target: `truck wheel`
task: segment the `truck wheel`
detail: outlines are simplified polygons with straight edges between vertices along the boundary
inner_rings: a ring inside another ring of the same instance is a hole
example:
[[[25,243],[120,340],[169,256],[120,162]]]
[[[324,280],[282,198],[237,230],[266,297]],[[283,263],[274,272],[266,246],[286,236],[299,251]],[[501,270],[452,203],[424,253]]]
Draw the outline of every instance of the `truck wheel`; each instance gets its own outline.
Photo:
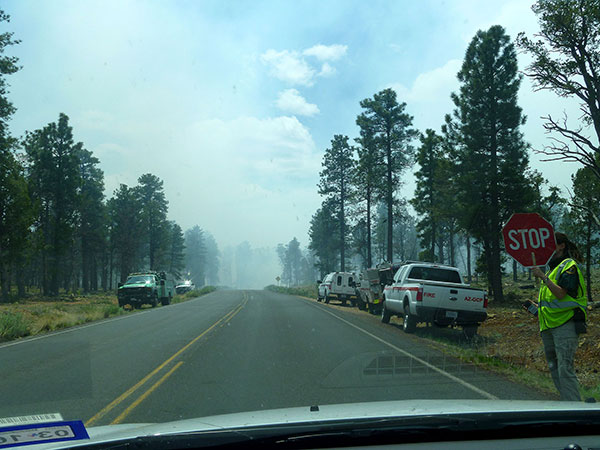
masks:
[[[166,306],[170,304],[171,300],[171,298],[169,297],[163,297],[162,299],[161,297],[161,302],[162,306]]]
[[[325,296],[324,302],[327,304],[329,304],[330,300],[330,298],[326,293]]]
[[[390,322],[391,316],[390,312],[387,309],[385,305],[385,303],[384,301],[381,310],[381,322],[386,324]]]
[[[158,299],[157,294],[155,294],[152,299],[151,304],[152,308],[155,308],[158,304]]]
[[[403,330],[407,333],[414,333],[417,325],[416,318],[410,314],[409,307],[408,305],[405,305],[404,310],[404,315]]]
[[[467,326],[463,326],[463,333],[466,338],[470,340],[471,339],[477,334],[478,325],[465,325]]]
[[[366,310],[366,306],[364,301],[363,302],[362,298],[361,298],[357,300],[358,309],[363,311]]]
[[[341,305],[344,306],[345,306],[347,302],[346,299],[341,299]]]

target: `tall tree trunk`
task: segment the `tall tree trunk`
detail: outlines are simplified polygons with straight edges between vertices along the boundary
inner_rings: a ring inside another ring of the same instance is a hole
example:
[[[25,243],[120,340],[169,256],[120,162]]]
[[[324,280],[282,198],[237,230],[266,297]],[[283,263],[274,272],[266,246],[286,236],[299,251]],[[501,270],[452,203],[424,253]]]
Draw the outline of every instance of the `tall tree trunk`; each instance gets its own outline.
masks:
[[[436,237],[437,228],[437,224],[435,220],[432,220],[432,223],[431,228],[432,226],[431,235],[431,241],[430,254],[431,262],[436,262],[435,253],[435,248],[437,236]]]
[[[371,187],[367,185],[367,268],[372,267],[372,245],[371,238],[372,240],[371,233]]]
[[[486,240],[483,245],[484,245],[484,252],[487,269],[486,271],[487,285],[491,296],[494,296],[494,291],[495,285],[494,285],[492,272],[490,269],[492,263],[490,253],[491,255],[491,250],[489,242]]]
[[[340,241],[341,245],[340,252],[340,267],[342,272],[345,272],[345,218],[345,186],[343,178],[341,182],[340,205]]]
[[[392,172],[393,164],[391,150],[391,137],[389,131],[387,134],[386,148],[387,168],[387,190],[386,194],[387,212],[387,259],[391,264],[393,261],[393,189],[393,170]]]
[[[81,249],[81,266],[82,284],[82,288],[85,293],[90,292],[90,271],[89,250],[85,238],[82,238]]]
[[[586,275],[586,281],[587,297],[589,302],[593,301],[592,295],[591,266],[591,250],[592,228],[594,225],[593,216],[589,213],[587,214],[586,235]]]
[[[4,262],[4,258],[0,258],[0,277],[1,297],[1,301],[5,303],[9,301],[9,287],[7,270],[6,265],[8,265]]]
[[[494,295],[494,300],[498,302],[503,302],[502,278],[500,250],[499,242],[501,229],[499,214],[499,199],[497,178],[498,174],[497,147],[497,131],[495,111],[496,106],[495,101],[496,94],[492,87],[492,96],[490,120],[490,151],[491,155],[490,162],[490,192],[491,220],[488,238],[490,242],[491,251],[490,258],[488,269],[492,275],[491,280],[493,285]]]
[[[467,279],[469,284],[471,284],[472,280],[471,258],[471,244],[470,237],[467,233],[466,238],[467,259]]]
[[[90,274],[90,286],[91,290],[95,292],[98,291],[98,275],[96,254],[95,253],[91,255]]]
[[[111,292],[113,289],[113,283],[114,277],[113,279],[114,259],[114,251],[111,247],[109,255],[109,283],[108,288]]]
[[[15,272],[16,274],[16,280],[18,292],[18,298],[23,298],[26,296],[25,281],[25,264],[20,257],[16,264],[16,268]]]
[[[454,224],[451,223],[450,227],[449,238],[449,245],[450,265],[454,267],[455,267],[455,247],[454,243],[455,237],[455,233]]]

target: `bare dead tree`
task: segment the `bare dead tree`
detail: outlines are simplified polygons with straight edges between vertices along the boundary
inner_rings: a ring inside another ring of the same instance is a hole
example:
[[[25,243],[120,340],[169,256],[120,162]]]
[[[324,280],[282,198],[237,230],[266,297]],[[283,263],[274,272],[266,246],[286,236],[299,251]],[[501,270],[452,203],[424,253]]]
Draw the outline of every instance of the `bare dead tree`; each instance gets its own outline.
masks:
[[[551,143],[537,152],[549,157],[545,161],[557,161],[578,162],[591,169],[596,177],[600,180],[600,148],[598,144],[600,140],[600,2],[596,0],[539,0],[531,7],[539,19],[541,32],[530,39],[521,32],[517,39],[517,45],[533,57],[533,61],[524,73],[532,79],[536,90],[550,90],[562,97],[575,97],[580,100],[581,116],[576,127],[568,123],[566,114],[560,121],[549,116],[542,117],[546,120],[544,127],[551,136]]]

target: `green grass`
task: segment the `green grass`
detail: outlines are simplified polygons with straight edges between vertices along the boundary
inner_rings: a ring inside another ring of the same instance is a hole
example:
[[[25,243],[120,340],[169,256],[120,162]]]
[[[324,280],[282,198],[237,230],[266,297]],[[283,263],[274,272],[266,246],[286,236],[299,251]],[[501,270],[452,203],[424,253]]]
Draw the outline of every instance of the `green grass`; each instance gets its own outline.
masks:
[[[30,335],[26,321],[20,313],[5,312],[0,314],[0,338],[4,340],[11,340]]]
[[[309,285],[290,287],[277,286],[273,285],[269,285],[263,289],[279,293],[294,295],[312,298],[316,299],[317,295],[318,289],[316,285]]]

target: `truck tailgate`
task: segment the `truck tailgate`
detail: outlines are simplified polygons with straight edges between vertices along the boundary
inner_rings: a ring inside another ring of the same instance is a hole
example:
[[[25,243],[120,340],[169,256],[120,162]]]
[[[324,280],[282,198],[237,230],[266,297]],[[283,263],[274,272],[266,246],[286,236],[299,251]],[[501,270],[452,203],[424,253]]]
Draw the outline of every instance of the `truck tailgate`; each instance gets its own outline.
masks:
[[[485,292],[481,290],[462,286],[442,285],[431,283],[423,283],[423,297],[422,304],[426,307],[432,307],[460,311],[485,311],[484,302]]]

